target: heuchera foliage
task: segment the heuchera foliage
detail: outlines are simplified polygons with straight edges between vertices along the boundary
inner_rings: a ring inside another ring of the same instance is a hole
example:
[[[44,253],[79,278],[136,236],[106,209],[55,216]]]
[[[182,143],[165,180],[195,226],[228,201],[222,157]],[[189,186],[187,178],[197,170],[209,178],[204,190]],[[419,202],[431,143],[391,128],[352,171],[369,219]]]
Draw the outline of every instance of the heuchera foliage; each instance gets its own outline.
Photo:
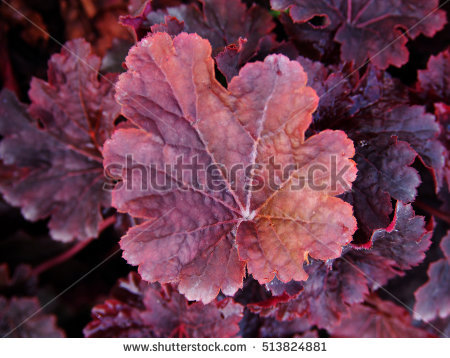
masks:
[[[256,163],[264,164],[270,156],[283,165],[297,164],[299,168],[293,175],[302,175],[303,168],[312,163],[328,163],[332,154],[338,156],[337,166],[339,170],[345,166],[351,167],[345,177],[349,186],[356,176],[355,164],[349,158],[355,154],[352,143],[341,131],[324,131],[304,141],[304,133],[311,120],[311,113],[316,107],[317,97],[311,88],[305,86],[307,78],[300,65],[280,55],[267,57],[265,61],[246,65],[230,83],[227,91],[215,80],[209,43],[195,35],[180,34],[173,39],[166,33],[158,33],[143,40],[129,52],[126,64],[128,71],[119,78],[116,96],[122,107],[122,113],[139,128],[117,130],[105,146],[105,167],[119,162],[126,166],[126,155],[132,153],[134,163],[144,166],[156,165],[157,174],[175,181],[179,179],[165,169],[168,163],[176,163],[177,157],[183,156],[188,163],[195,156],[200,163],[222,165],[230,172],[233,165],[241,163],[246,167]],[[340,256],[342,245],[349,242],[356,227],[350,205],[334,196],[345,192],[341,186],[333,189],[330,181],[322,191],[292,189],[292,178],[286,179],[277,191],[265,186],[262,190],[253,192],[245,186],[245,178],[240,173],[234,187],[223,177],[224,190],[218,192],[196,188],[189,177],[183,179],[183,187],[160,194],[154,187],[142,191],[140,178],[133,177],[133,183],[127,183],[127,176],[123,176],[124,185],[113,192],[113,205],[120,210],[147,220],[130,230],[120,243],[128,263],[140,265],[139,270],[144,279],[151,281],[180,282],[179,289],[188,299],[209,302],[221,291],[231,296],[242,284],[245,263],[249,272],[261,283],[272,281],[275,274],[283,281],[307,279],[302,264],[307,256],[324,260]],[[151,85],[160,91],[146,91]],[[218,132],[217,125],[228,123]],[[138,95],[141,99],[139,106],[135,100]],[[260,172],[261,177],[268,177],[268,173]]]
[[[327,329],[334,326],[341,318],[349,312],[349,307],[357,303],[363,302],[366,294],[386,284],[388,280],[398,275],[402,275],[405,271],[418,264],[424,259],[424,252],[429,248],[431,232],[425,227],[424,218],[415,216],[411,206],[398,203],[394,219],[387,229],[382,229],[375,231],[369,244],[364,247],[351,247],[339,258],[330,265],[315,261],[305,268],[310,275],[309,279],[302,284],[303,290],[297,295],[288,300],[275,300],[271,298],[266,301],[248,304],[249,309],[265,316],[272,316],[282,320],[290,320],[300,317],[307,317],[312,325]],[[275,292],[269,284],[268,289],[276,296],[280,296],[280,292]]]
[[[119,113],[119,108],[113,97],[113,77],[104,77],[99,81],[97,72],[100,66],[100,58],[91,54],[90,45],[82,40],[75,40],[66,44],[61,54],[54,55],[49,62],[48,82],[33,77],[29,94],[32,102],[28,109],[20,103],[10,91],[2,90],[0,97],[0,133],[3,137],[0,147],[0,157],[3,163],[0,169],[0,189],[5,200],[13,205],[20,206],[24,217],[33,221],[52,216],[49,225],[51,236],[57,240],[68,241],[76,239],[81,240],[97,236],[102,219],[101,210],[110,206],[110,194],[103,189],[104,179],[102,164],[102,149],[105,139],[109,137],[114,127],[114,121]]]
[[[65,335],[60,329],[56,327],[56,317],[40,313],[36,314],[40,307],[38,300],[35,298],[18,298],[14,297],[10,299],[0,296],[0,335],[15,338],[60,338]]]
[[[423,286],[417,290],[415,294],[416,298],[415,314],[416,318],[424,320],[432,320],[438,317],[444,319],[450,315],[450,289],[448,284],[450,276],[450,233],[449,233],[441,240],[441,249],[445,257],[437,261],[430,264],[428,273],[429,281]]]
[[[313,62],[304,58],[298,58],[308,73],[310,84],[317,92],[320,97],[319,105],[314,117],[313,129],[317,131],[329,128],[344,130],[355,143],[356,151],[355,160],[358,166],[359,174],[353,185],[353,190],[346,194],[346,200],[353,204],[354,212],[358,222],[358,239],[366,242],[375,229],[384,228],[389,224],[392,210],[391,200],[395,199],[407,203],[415,199],[420,181],[419,175],[412,165],[417,155],[431,169],[439,188],[442,183],[445,158],[445,150],[439,139],[440,128],[434,116],[426,111],[424,107],[416,105],[412,106],[408,101],[404,86],[387,74],[370,67],[362,78],[353,72],[331,66],[327,68],[319,62]]]
[[[418,338],[433,337],[429,333],[411,325],[411,317],[408,311],[401,307],[389,301],[385,301],[374,295],[366,298],[365,302],[354,307],[350,315],[343,319],[341,323],[330,330],[333,337],[356,337],[369,338],[373,337],[386,338],[416,337]]]
[[[142,0],[74,3],[50,0],[48,6],[61,12],[59,21],[20,0],[12,3],[39,25],[38,29],[5,8],[0,8],[4,26],[0,26],[0,215],[6,231],[0,241],[0,335],[11,337],[205,337],[446,337],[450,331],[449,272],[450,111],[449,46],[445,39],[448,7],[439,8],[439,0],[264,0]],[[78,279],[73,295],[48,306],[42,298],[54,296]],[[52,44],[55,28],[67,42],[63,46]],[[41,57],[31,62],[29,52]],[[93,273],[108,264],[100,274]]]
[[[283,10],[290,9],[290,15],[295,22],[305,23],[310,21],[310,26],[316,27],[321,30],[324,36],[333,36],[334,40],[341,44],[341,61],[353,61],[356,67],[363,65],[368,58],[377,68],[386,69],[390,64],[399,67],[407,63],[409,54],[406,45],[409,37],[413,39],[422,33],[430,37],[443,28],[446,22],[445,12],[437,9],[439,1],[401,0],[370,1],[362,0],[339,0],[335,1],[319,0],[271,0],[272,7],[277,10]],[[407,36],[400,36],[403,31],[407,32]],[[313,20],[319,20],[316,25]]]
[[[187,4],[180,4],[176,6],[168,6],[163,9],[155,9],[151,1],[147,1],[139,15],[133,16],[128,16],[121,18],[122,23],[132,27],[138,39],[142,39],[149,32],[166,32],[172,35],[176,35],[184,31],[188,33],[196,33],[202,37],[208,39],[213,49],[213,54],[216,55],[227,46],[231,44],[237,44],[239,39],[246,39],[238,60],[241,65],[248,61],[258,50],[262,41],[271,39],[274,35],[269,35],[275,26],[270,14],[259,6],[254,4],[249,9],[239,0],[207,0],[205,1],[194,1]]]
[[[111,336],[122,337],[185,337],[199,338],[204,337],[235,337],[239,331],[238,324],[242,317],[243,307],[227,298],[204,305],[198,302],[190,304],[183,295],[179,294],[174,286],[170,285],[149,284],[142,281],[138,275],[131,272],[127,279],[120,280],[114,293],[114,298],[108,300],[103,304],[94,307],[92,312],[93,320],[84,330],[86,337],[107,337]]]

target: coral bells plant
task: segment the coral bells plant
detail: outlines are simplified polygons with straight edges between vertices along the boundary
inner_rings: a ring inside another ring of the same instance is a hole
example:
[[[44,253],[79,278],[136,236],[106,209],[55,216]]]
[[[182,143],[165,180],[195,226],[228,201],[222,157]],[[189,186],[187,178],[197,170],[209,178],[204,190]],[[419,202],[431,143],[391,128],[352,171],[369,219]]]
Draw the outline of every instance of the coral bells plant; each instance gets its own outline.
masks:
[[[7,337],[273,337],[448,337],[450,327],[448,242],[449,206],[449,179],[448,128],[450,97],[447,10],[436,1],[248,1],[234,0],[117,1],[60,8],[62,21],[48,19],[45,9],[30,8],[19,0],[0,9],[5,21],[1,80],[0,105],[0,170],[1,214],[7,228],[0,245],[0,324],[0,335]],[[24,52],[40,46],[44,60],[30,72]],[[58,27],[68,42],[60,43],[51,31]],[[19,36],[24,29],[35,36]]]

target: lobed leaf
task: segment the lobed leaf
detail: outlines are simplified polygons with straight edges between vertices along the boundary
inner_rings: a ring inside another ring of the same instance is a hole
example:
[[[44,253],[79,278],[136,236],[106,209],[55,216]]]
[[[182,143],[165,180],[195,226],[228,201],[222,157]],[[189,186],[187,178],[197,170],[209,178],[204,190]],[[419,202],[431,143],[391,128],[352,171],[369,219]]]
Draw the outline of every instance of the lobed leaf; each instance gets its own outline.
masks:
[[[283,11],[289,9],[289,14],[296,23],[307,23],[333,37],[335,41],[341,44],[341,61],[353,61],[356,67],[363,66],[368,59],[378,68],[385,69],[390,65],[400,67],[408,62],[409,54],[406,44],[409,37],[414,39],[421,34],[431,37],[443,28],[446,23],[446,16],[444,11],[438,9],[439,1],[435,0],[425,2],[418,0],[391,0],[377,1],[355,0],[340,0],[331,2],[324,0],[270,0],[273,10]],[[407,31],[408,37],[402,34]]]
[[[10,299],[0,296],[0,336],[11,338],[61,338],[65,336],[64,332],[56,326],[56,317],[40,312],[41,308],[37,298],[22,298],[14,297]]]
[[[450,61],[450,50],[448,49],[440,53],[436,56],[431,56],[428,62],[426,70],[418,70],[418,78],[417,89],[422,95],[426,95],[426,97],[437,102],[444,102],[450,105],[450,80],[449,82],[450,74],[448,64]]]
[[[409,312],[405,309],[389,301],[382,300],[375,295],[367,297],[365,302],[354,307],[353,308],[350,315],[344,319],[339,325],[331,329],[330,332],[334,337],[351,338],[420,338],[433,337],[428,332],[412,325],[412,320]]]
[[[139,15],[122,17],[120,22],[131,27],[134,31],[138,40],[142,39],[150,32],[167,32],[172,35],[177,35],[183,31],[190,33],[195,33],[204,38],[209,40],[213,49],[214,57],[227,46],[233,44],[237,44],[242,39],[246,39],[238,56],[238,64],[243,65],[257,52],[260,41],[266,36],[271,37],[270,33],[274,29],[275,25],[269,12],[261,7],[254,4],[249,8],[240,0],[200,0],[174,6],[167,6],[162,9],[158,9],[154,7],[153,1],[147,1]]]
[[[392,209],[391,200],[395,199],[407,203],[414,201],[420,181],[417,171],[411,167],[417,155],[433,173],[436,181],[436,189],[440,187],[445,171],[444,167],[446,152],[439,140],[439,135],[442,130],[433,115],[425,111],[425,107],[410,104],[404,87],[386,74],[369,67],[361,78],[349,69],[333,66],[325,67],[322,63],[299,57],[298,60],[308,73],[309,83],[320,96],[319,106],[314,116],[313,132],[328,128],[344,130],[354,142],[356,151],[355,159],[360,173],[353,185],[352,191],[344,194],[344,198],[353,205],[359,229],[354,239],[359,242],[367,242],[374,230],[385,227],[389,224]]]
[[[426,321],[430,321],[439,317],[443,319],[450,315],[450,289],[449,285],[450,275],[450,232],[441,240],[441,248],[444,254],[445,258],[436,261],[430,264],[428,271],[429,280],[415,292],[416,303],[414,308],[415,310],[414,314],[415,318]]]
[[[317,104],[317,95],[306,83],[307,78],[298,62],[292,61],[281,55],[270,55],[262,62],[247,64],[225,89],[214,79],[214,66],[209,43],[196,35],[181,34],[173,39],[167,33],[157,33],[144,39],[130,51],[126,63],[128,71],[120,76],[117,88],[117,98],[122,107],[122,113],[139,128],[118,130],[105,145],[105,167],[118,167],[117,176],[122,182],[113,193],[113,205],[120,211],[142,219],[143,223],[131,229],[121,241],[124,256],[130,264],[139,265],[139,271],[146,281],[179,282],[179,289],[191,300],[211,301],[221,291],[230,296],[241,286],[245,263],[250,273],[262,283],[270,282],[276,276],[283,281],[307,279],[307,275],[302,266],[308,255],[322,261],[341,255],[341,247],[350,241],[356,225],[351,206],[335,196],[347,191],[356,176],[355,163],[350,159],[354,154],[353,144],[342,131],[324,131],[305,140],[305,132],[311,121],[311,115]],[[189,164],[194,159],[205,168],[211,165],[220,169],[216,182],[223,189],[213,190],[207,186],[205,176],[200,176],[201,189],[188,172],[177,178],[173,169],[180,156]],[[301,177],[306,178],[309,166],[320,165],[330,168],[333,155],[337,170],[344,172],[342,182],[334,186],[330,175],[315,176],[316,184],[323,185],[320,191],[307,187],[297,189],[294,185]],[[275,176],[279,186],[263,185],[261,190],[251,190],[250,185],[261,178],[268,184],[269,178],[268,162],[270,158],[282,166],[294,165],[297,169],[286,178],[277,170]],[[258,173],[247,176],[241,170],[232,183],[226,174],[239,165],[264,167]],[[152,178],[161,184],[165,180],[173,187],[163,192],[148,183]],[[127,175],[127,157],[131,153],[135,176]]]
[[[293,299],[284,301],[283,296],[276,296],[264,301],[248,305],[251,311],[280,320],[290,320],[302,317],[307,318],[312,325],[327,329],[333,327],[352,311],[354,305],[363,302],[365,295],[384,285],[392,278],[421,263],[430,244],[431,232],[426,226],[423,217],[414,215],[411,205],[403,205],[398,201],[394,221],[385,229],[376,230],[373,236],[370,247],[348,249],[341,257],[336,259],[330,264],[315,261],[304,268],[311,276],[302,284],[303,290]]]
[[[50,217],[49,225],[51,236],[55,239],[63,241],[82,240],[97,236],[102,218],[100,209],[110,207],[110,193],[103,188],[105,181],[102,164],[102,145],[113,129],[115,119],[119,114],[119,107],[114,100],[111,79],[98,80],[98,71],[100,64],[100,58],[90,54],[90,45],[83,40],[75,40],[67,43],[61,54],[53,55],[49,62],[48,82],[33,78],[29,94],[32,102],[28,109],[29,115],[26,107],[19,102],[11,92],[3,90],[0,96],[0,133],[3,137],[0,146],[0,157],[3,162],[0,178],[0,189],[6,201],[15,206],[20,206],[26,219],[33,221]]]
[[[235,337],[239,331],[238,324],[242,316],[243,307],[228,298],[205,305],[199,302],[191,304],[170,285],[148,284],[140,280],[139,276],[131,272],[126,280],[121,280],[113,298],[108,300],[103,304],[96,306],[92,311],[93,320],[84,328],[85,337],[189,337],[193,338],[222,337]]]

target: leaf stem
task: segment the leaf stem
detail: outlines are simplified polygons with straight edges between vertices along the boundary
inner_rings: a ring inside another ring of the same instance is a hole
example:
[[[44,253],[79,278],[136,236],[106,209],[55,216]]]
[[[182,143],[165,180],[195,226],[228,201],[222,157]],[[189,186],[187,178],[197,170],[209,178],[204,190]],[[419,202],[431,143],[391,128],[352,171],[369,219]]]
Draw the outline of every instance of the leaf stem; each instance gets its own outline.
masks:
[[[48,260],[42,263],[33,269],[32,274],[37,276],[50,269],[68,260],[79,252],[89,244],[93,239],[93,238],[81,241],[80,241],[73,246],[68,250],[59,255]]]
[[[81,241],[80,241],[75,244],[69,249],[61,254],[46,261],[40,264],[33,269],[32,275],[37,276],[50,269],[68,260],[74,256],[82,250],[92,242],[96,238],[91,238]],[[99,233],[106,229],[109,226],[116,222],[116,216],[114,215],[105,219],[100,223],[99,228]]]

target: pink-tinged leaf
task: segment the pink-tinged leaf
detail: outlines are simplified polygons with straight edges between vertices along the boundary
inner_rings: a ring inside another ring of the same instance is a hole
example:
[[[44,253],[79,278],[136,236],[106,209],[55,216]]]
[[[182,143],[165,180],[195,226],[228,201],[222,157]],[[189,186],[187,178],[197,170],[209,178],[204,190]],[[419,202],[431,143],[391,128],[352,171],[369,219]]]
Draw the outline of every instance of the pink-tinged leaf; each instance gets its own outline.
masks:
[[[126,280],[120,280],[118,286],[113,292],[113,299],[108,300],[104,303],[93,308],[92,313],[93,320],[84,328],[85,337],[190,337],[194,338],[219,337],[235,337],[239,331],[238,324],[242,317],[243,306],[236,303],[231,298],[226,298],[220,301],[215,301],[207,305],[196,303],[191,304],[171,285],[150,284],[143,282],[137,274],[131,272]]]
[[[290,15],[294,21],[303,24],[307,23],[319,31],[334,34],[334,40],[341,44],[341,60],[346,61],[353,61],[356,66],[362,66],[368,58],[377,68],[386,69],[390,64],[399,67],[408,62],[409,54],[406,45],[408,38],[414,39],[421,34],[431,37],[437,32],[443,28],[446,23],[446,16],[444,10],[438,10],[439,1],[403,0],[370,1],[362,0],[339,0],[332,2],[324,0],[271,0],[272,8],[279,11],[290,10]],[[314,25],[317,20],[321,20],[319,25]],[[401,34],[406,30],[408,37]]]
[[[37,298],[20,298],[14,297],[10,299],[0,296],[0,336],[11,338],[61,338],[65,336],[64,332],[56,326],[56,317],[41,312],[37,313],[41,308]]]
[[[83,330],[85,337],[92,338],[143,338],[156,337],[151,327],[146,325],[141,315],[142,312],[138,309],[130,306],[114,299],[109,299],[93,308],[91,313],[93,321],[88,324]]]
[[[48,82],[36,78],[32,79],[29,95],[32,102],[29,108],[29,112],[33,118],[37,118],[49,134],[76,148],[81,152],[96,158],[101,157],[100,153],[104,142],[110,135],[114,126],[114,119],[118,116],[120,108],[114,100],[113,85],[114,76],[99,78],[99,71],[101,60],[98,56],[91,54],[91,46],[82,39],[77,39],[66,44],[60,53],[52,56],[48,64]]]
[[[450,59],[450,51],[448,48],[446,51],[442,52],[436,56],[431,56],[428,62],[426,70],[418,70],[418,80],[417,89],[420,94],[425,96],[429,99],[439,102],[444,102],[449,105],[450,103],[450,71],[449,67]]]
[[[91,312],[92,320],[83,330],[84,336],[90,338],[108,338],[112,337],[119,338],[142,338],[155,337],[153,327],[146,325],[141,315],[146,308],[143,303],[144,292],[149,286],[143,282],[138,274],[131,272],[126,279],[119,279],[111,293],[111,298],[93,308]]]
[[[26,219],[33,221],[50,217],[49,225],[51,236],[56,240],[67,241],[97,237],[102,219],[100,209],[110,207],[110,193],[103,189],[104,181],[101,152],[104,141],[109,137],[120,108],[114,101],[112,81],[108,80],[97,80],[100,58],[90,54],[90,45],[82,40],[76,40],[68,43],[62,53],[54,55],[49,62],[48,82],[33,78],[30,93],[31,103],[29,111],[34,119],[30,118],[25,106],[19,103],[13,94],[5,90],[0,94],[0,133],[3,137],[0,146],[0,156],[3,162],[1,169],[0,189],[5,199],[12,205],[21,207],[22,212]]]
[[[117,98],[122,107],[122,113],[136,125],[136,129],[118,130],[105,145],[105,167],[118,166],[117,177],[121,181],[113,193],[113,205],[120,211],[142,219],[142,224],[131,229],[121,241],[125,259],[130,263],[137,266],[145,281],[179,282],[179,289],[191,300],[212,301],[220,289],[227,295],[233,294],[242,284],[245,263],[251,274],[262,283],[270,282],[276,275],[281,281],[302,280],[308,278],[302,264],[308,257],[324,260],[340,256],[342,246],[349,242],[356,227],[351,206],[335,196],[349,189],[356,176],[355,163],[350,159],[354,154],[353,144],[342,131],[324,131],[305,140],[305,132],[311,122],[311,115],[317,104],[317,95],[306,83],[307,79],[299,63],[280,55],[270,55],[262,62],[246,64],[225,90],[214,78],[214,64],[209,43],[196,35],[181,34],[173,39],[166,33],[158,33],[144,39],[130,51],[126,64],[129,70],[120,76],[117,88]],[[174,169],[180,156],[186,164],[196,162],[201,166],[221,168],[216,183],[221,184],[221,190],[213,190],[201,174],[196,183],[191,173],[184,172],[180,177]],[[320,190],[314,190],[307,185],[297,189],[297,183],[308,176],[308,169],[315,164],[329,169],[334,156],[337,172],[343,171],[342,180],[334,183],[331,175],[317,175],[314,179]],[[263,168],[256,175],[266,183],[260,190],[250,190],[256,176],[240,171],[232,181],[228,175],[237,165],[246,168],[256,165]],[[285,179],[280,171],[275,171],[275,180],[279,185],[270,185],[270,158],[283,167],[293,165],[296,169]],[[164,192],[152,185],[150,181],[161,183],[165,180],[172,187]],[[127,173],[127,154],[132,156],[132,168],[138,168],[131,177]]]
[[[327,329],[336,325],[351,310],[352,306],[363,301],[366,294],[386,284],[388,280],[421,263],[430,244],[431,232],[426,227],[423,217],[414,215],[411,205],[404,205],[399,202],[397,205],[395,218],[388,228],[376,231],[373,236],[370,248],[349,248],[342,257],[336,259],[330,264],[323,263],[316,261],[304,267],[310,276],[302,285],[304,289],[293,299],[289,299],[284,295],[276,296],[276,291],[271,291],[275,296],[264,301],[247,305],[251,310],[264,316],[274,317],[280,320],[290,320],[300,317],[306,317],[312,325]]]
[[[237,240],[240,258],[246,261],[248,269],[259,282],[264,283],[271,281],[274,277],[274,271],[282,282],[293,280],[301,281],[308,279],[308,273],[303,270],[303,263],[309,254],[313,258],[324,260],[341,256],[342,246],[349,242],[348,233],[355,231],[355,221],[352,215],[352,209],[340,199],[326,196],[322,193],[306,190],[302,192],[281,190],[260,213],[253,222],[244,222],[240,224],[237,234]]]
[[[381,300],[377,295],[370,295],[364,303],[357,305],[352,308],[351,313],[348,317],[344,318],[340,324],[330,329],[330,332],[333,337],[354,338],[418,338],[433,337],[426,331],[412,325],[412,319],[410,313],[405,309],[389,301]]]
[[[450,232],[447,232],[447,235],[441,240],[441,248],[446,258],[441,259],[430,264],[428,272],[429,281],[417,290],[415,294],[416,302],[414,315],[416,319],[427,321],[433,320],[439,317],[443,319],[450,315],[450,237]]]
[[[260,40],[274,29],[275,25],[269,12],[260,6],[254,5],[248,9],[240,0],[202,0],[176,6],[168,6],[163,9],[153,10],[151,1],[147,2],[141,14],[134,16],[121,17],[121,22],[129,26],[135,31],[137,39],[141,40],[150,32],[154,33],[160,31],[167,32],[173,35],[179,34],[183,29],[174,23],[173,17],[184,24],[184,30],[189,33],[195,33],[209,40],[212,46],[214,57],[228,45],[237,44],[240,38],[245,38],[246,42],[238,56],[239,65],[246,63],[256,52]]]

